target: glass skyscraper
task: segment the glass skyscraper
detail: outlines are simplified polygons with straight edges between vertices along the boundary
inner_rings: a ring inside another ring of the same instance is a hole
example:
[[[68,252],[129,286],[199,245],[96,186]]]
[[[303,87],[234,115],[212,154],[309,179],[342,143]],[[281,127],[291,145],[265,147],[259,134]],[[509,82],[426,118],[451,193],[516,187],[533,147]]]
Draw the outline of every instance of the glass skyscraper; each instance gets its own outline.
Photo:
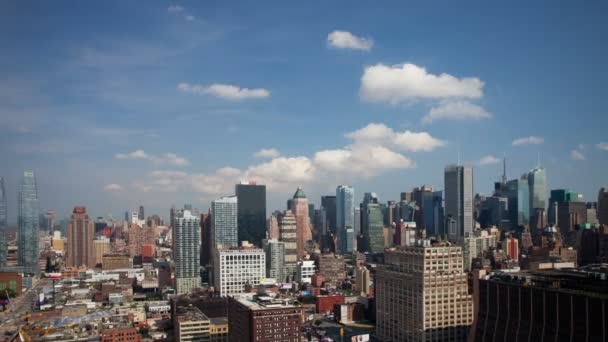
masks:
[[[266,189],[265,185],[258,185],[254,183],[243,183],[235,185],[235,192],[238,204],[238,219],[238,241],[248,241],[259,247],[262,247],[262,241],[266,236]]]
[[[7,249],[6,240],[7,212],[7,202],[5,189],[4,182],[4,178],[0,176],[0,268],[4,266],[6,262],[6,253]]]
[[[354,248],[354,242],[355,238],[354,231],[354,188],[347,185],[339,185],[336,189],[336,226],[340,244],[340,252],[344,254],[352,252]]]
[[[528,173],[528,179],[530,204],[529,205],[530,210],[537,209],[546,209],[547,207],[546,175],[545,169],[541,167],[537,167],[532,170]]]
[[[521,225],[528,225],[530,216],[530,196],[527,175],[525,175],[518,179],[511,180],[507,182],[507,189],[508,205],[511,224],[511,228],[514,229]]]
[[[37,274],[39,270],[39,237],[38,233],[39,225],[39,205],[36,179],[33,171],[25,171],[19,188],[18,197],[18,265],[22,268],[24,273]]]
[[[444,180],[445,194],[445,208],[444,212],[446,220],[450,219],[454,224],[449,225],[450,229],[447,230],[448,237],[453,240],[454,239],[462,238],[472,233],[474,227],[473,210],[473,172],[472,168],[468,166],[450,165],[445,168]]]
[[[228,196],[212,201],[211,209],[212,213],[212,233],[213,247],[223,246],[225,248],[238,246],[238,227],[237,223],[238,201],[236,196]]]
[[[362,250],[371,253],[380,253],[384,251],[384,220],[381,206],[377,196],[375,193],[365,193],[363,202],[361,204],[361,231],[363,238],[363,243]]]

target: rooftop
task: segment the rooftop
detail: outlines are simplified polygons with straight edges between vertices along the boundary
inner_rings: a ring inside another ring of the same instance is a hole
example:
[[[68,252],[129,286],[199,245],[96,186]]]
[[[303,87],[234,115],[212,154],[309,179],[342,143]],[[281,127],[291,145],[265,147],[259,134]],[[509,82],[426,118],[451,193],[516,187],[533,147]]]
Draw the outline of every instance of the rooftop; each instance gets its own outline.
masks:
[[[207,316],[203,314],[201,310],[191,304],[187,306],[177,306],[176,311],[176,319],[178,322],[191,321],[201,321],[210,320]]]
[[[236,301],[252,310],[261,310],[281,308],[299,308],[300,306],[294,304],[294,299],[277,299],[267,296],[258,296],[251,300],[244,298],[235,298]]]
[[[295,193],[293,197],[293,199],[299,199],[297,198],[304,199],[306,198],[305,192],[304,194],[302,187],[298,187],[296,192]]]

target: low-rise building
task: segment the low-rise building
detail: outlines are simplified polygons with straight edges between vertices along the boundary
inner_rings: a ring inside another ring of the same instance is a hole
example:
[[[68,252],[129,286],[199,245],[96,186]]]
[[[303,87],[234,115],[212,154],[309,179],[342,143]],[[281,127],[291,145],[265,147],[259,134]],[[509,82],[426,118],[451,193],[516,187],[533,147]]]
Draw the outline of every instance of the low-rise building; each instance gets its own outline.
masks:
[[[311,278],[315,273],[315,265],[314,261],[310,260],[304,260],[299,262],[298,261],[296,280],[302,284],[310,284],[311,282]]]

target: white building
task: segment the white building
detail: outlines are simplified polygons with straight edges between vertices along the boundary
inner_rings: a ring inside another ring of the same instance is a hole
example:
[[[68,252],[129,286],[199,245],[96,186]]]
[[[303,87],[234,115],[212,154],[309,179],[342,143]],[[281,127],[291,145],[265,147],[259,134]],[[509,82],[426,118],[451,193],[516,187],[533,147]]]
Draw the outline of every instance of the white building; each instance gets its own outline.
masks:
[[[214,260],[213,277],[215,289],[223,296],[238,294],[243,293],[246,285],[255,287],[260,284],[260,280],[266,277],[266,263],[265,252],[261,249],[251,247],[247,246],[239,248],[216,250]]]
[[[200,220],[198,216],[194,216],[189,210],[183,210],[176,215],[173,224],[173,252],[175,263],[176,290],[177,294],[189,293],[192,289],[200,287],[200,244],[201,240],[200,229]]]
[[[296,280],[302,284],[306,283],[310,284],[312,280],[311,279],[315,272],[315,264],[313,260],[304,260],[299,262],[298,261],[297,269],[297,273]]]

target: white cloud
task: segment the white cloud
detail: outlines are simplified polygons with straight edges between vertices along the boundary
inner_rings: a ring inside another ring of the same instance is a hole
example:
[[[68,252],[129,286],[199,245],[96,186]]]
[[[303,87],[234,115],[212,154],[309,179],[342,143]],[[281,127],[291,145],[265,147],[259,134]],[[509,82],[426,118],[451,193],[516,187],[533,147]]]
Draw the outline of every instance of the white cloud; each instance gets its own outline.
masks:
[[[596,147],[601,150],[608,151],[608,142],[601,142],[597,144]]]
[[[108,184],[104,187],[104,191],[109,192],[116,192],[124,190],[122,189],[124,188],[120,185],[115,183],[110,183],[112,184]]]
[[[570,154],[571,159],[574,160],[580,160],[578,161],[586,160],[586,158],[584,154],[581,151],[577,150],[572,150]]]
[[[478,165],[483,166],[487,165],[491,165],[500,163],[500,159],[492,155],[488,155],[483,157],[478,161]]]
[[[356,145],[359,143],[376,144],[403,151],[417,152],[424,151],[428,152],[445,145],[445,142],[433,137],[428,132],[413,132],[408,130],[401,132],[397,132],[383,124],[379,123],[371,123],[366,126],[358,130],[345,134],[346,137],[354,140]]]
[[[326,150],[315,153],[314,158],[314,162],[322,171],[343,175],[360,176],[364,178],[370,178],[388,170],[413,168],[416,164],[406,156],[382,146],[356,145],[345,149]]]
[[[192,15],[185,15],[184,18],[188,21],[194,21],[195,19],[196,18]]]
[[[229,194],[234,190],[234,186],[239,180],[242,173],[241,170],[230,167],[225,167],[217,170],[211,174],[196,174],[191,177],[191,184],[194,190],[198,192],[215,195]]]
[[[278,157],[264,163],[249,167],[245,173],[244,178],[250,180],[269,185],[280,185],[286,183],[305,183],[313,180],[316,171],[316,167],[308,157],[301,156],[295,157]]]
[[[238,86],[222,84],[214,84],[207,86],[185,83],[180,83],[177,87],[180,91],[202,95],[212,95],[226,100],[235,101],[250,99],[261,99],[270,97],[271,93],[267,89],[261,88],[242,88]]]
[[[489,118],[493,115],[480,106],[467,101],[458,100],[460,101],[444,101],[437,106],[432,108],[427,115],[423,117],[422,122],[425,123],[430,123],[441,120],[457,120],[462,121],[469,120],[476,121]]]
[[[128,153],[119,153],[115,155],[115,159],[132,160],[145,160],[153,162],[159,164],[164,164],[176,166],[186,166],[190,164],[189,160],[188,160],[173,153],[167,153],[160,156],[156,156],[148,154],[142,150],[138,150]]]
[[[375,102],[383,102],[394,104],[409,102],[420,99],[471,98],[481,98],[483,94],[483,88],[484,84],[480,79],[473,77],[458,78],[445,73],[435,75],[427,72],[425,68],[409,63],[390,66],[381,64],[366,67],[361,78],[360,95],[364,100]]]
[[[184,11],[184,7],[183,7],[179,5],[172,5],[167,8],[168,12],[175,13]]]
[[[357,50],[370,51],[374,44],[373,40],[369,38],[358,37],[347,31],[341,31],[337,30],[328,34],[327,39],[328,46],[335,48],[342,49],[350,49]]]
[[[254,156],[258,158],[275,158],[280,156],[280,151],[274,148],[270,148],[268,149],[262,149],[255,153]]]
[[[534,136],[530,136],[528,137],[524,137],[513,140],[512,145],[513,146],[536,145],[543,144],[544,142],[544,138],[542,137]]]

